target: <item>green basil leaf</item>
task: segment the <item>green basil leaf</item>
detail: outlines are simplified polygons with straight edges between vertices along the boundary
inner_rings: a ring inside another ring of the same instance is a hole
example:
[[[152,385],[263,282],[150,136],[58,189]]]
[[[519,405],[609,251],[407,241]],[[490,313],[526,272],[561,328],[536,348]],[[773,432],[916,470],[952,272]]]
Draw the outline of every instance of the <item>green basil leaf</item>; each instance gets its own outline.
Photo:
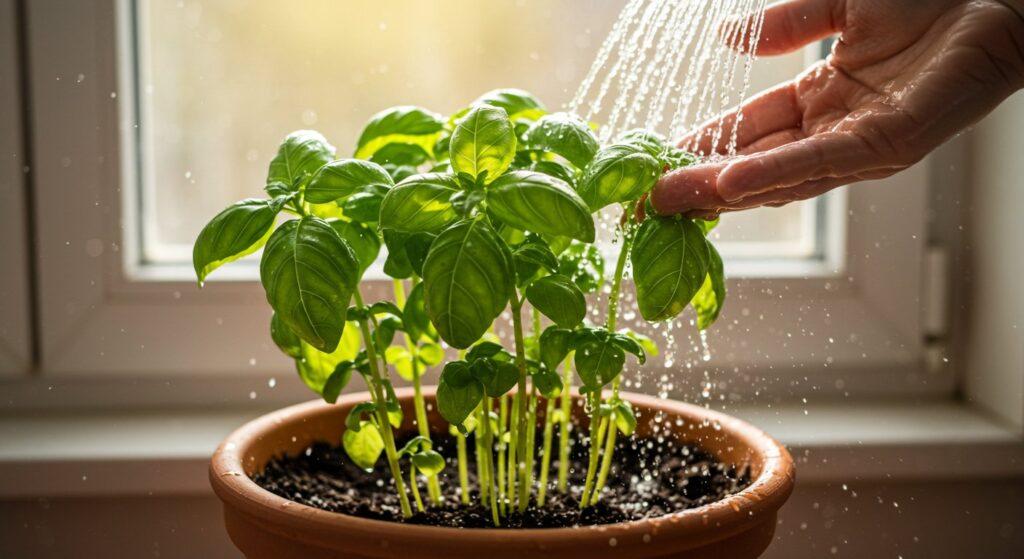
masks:
[[[302,354],[301,345],[301,340],[297,335],[281,322],[276,313],[272,313],[270,330],[272,339],[282,352],[291,357],[296,358],[301,358]]]
[[[627,328],[622,329],[617,333],[625,335],[636,341],[647,355],[658,355],[659,351],[657,346],[651,338]]]
[[[581,323],[586,314],[586,301],[583,293],[570,278],[562,275],[551,275],[539,279],[526,288],[525,293],[527,300],[539,311],[558,325],[567,328],[572,328]]]
[[[352,249],[359,264],[360,278],[367,268],[375,262],[379,254],[382,242],[374,230],[359,223],[337,220],[329,220],[329,224]]]
[[[690,302],[696,311],[698,329],[703,330],[711,326],[718,318],[726,296],[726,290],[723,261],[719,253],[709,241],[707,245],[709,253],[708,273],[701,287]]]
[[[411,456],[411,462],[417,469],[429,477],[437,476],[440,472],[444,470],[445,464],[444,458],[437,452],[432,450],[424,450]]]
[[[471,109],[463,118],[456,122],[456,127],[452,134],[450,146],[450,158],[453,169],[456,173],[464,173],[477,181],[482,181],[485,185],[496,179],[510,166],[516,151],[516,138],[512,124],[506,112],[502,109],[486,105],[479,105]]]
[[[431,247],[437,235],[431,233],[421,232],[410,234],[404,246],[408,259],[414,273],[422,278],[424,263]]]
[[[572,349],[574,338],[573,331],[555,326],[550,326],[543,331],[540,337],[540,359],[549,370],[556,370],[565,359]]]
[[[291,191],[296,191],[312,178],[319,169],[334,159],[335,149],[319,132],[308,130],[301,130],[290,133],[280,145],[277,153],[270,163],[266,184],[282,183]]]
[[[625,355],[623,350],[612,342],[606,331],[597,330],[581,331],[576,343],[575,362],[576,370],[582,381],[581,393],[592,392],[600,389],[614,379],[622,371],[625,361]]]
[[[558,154],[567,160],[578,168],[584,168],[593,158],[599,148],[598,138],[586,123],[578,117],[567,113],[562,112],[547,115],[536,121],[526,132],[526,139],[528,147]]]
[[[625,351],[630,353],[636,356],[640,364],[644,364],[646,360],[646,354],[640,343],[635,339],[626,334],[620,333],[615,333],[610,336],[610,340],[616,345]]]
[[[390,166],[395,168],[402,167],[409,167],[414,168],[426,162],[430,157],[430,153],[421,146],[416,144],[396,143],[389,143],[378,150],[370,157],[370,161],[385,167]]]
[[[504,351],[504,349],[499,343],[488,341],[481,341],[470,348],[466,354],[466,360],[472,362],[479,359],[488,358],[492,357]]]
[[[510,391],[518,382],[519,372],[518,366],[513,362],[487,358],[482,358],[472,362],[471,369],[474,376],[482,385],[487,397],[498,397]]]
[[[429,173],[407,178],[390,190],[384,198],[380,211],[380,222],[383,227],[405,232],[438,232],[457,219],[458,214],[453,206],[452,197],[460,192],[460,186],[458,180],[453,174]]]
[[[397,279],[402,279],[411,277],[413,273],[413,269],[404,246],[410,237],[409,233],[404,233],[388,229],[382,229],[382,237],[388,252],[383,269],[386,274],[391,277]]]
[[[390,315],[385,315],[377,320],[377,326],[374,333],[378,349],[382,352],[393,342],[395,333],[404,329],[400,319],[396,316]]]
[[[563,388],[561,379],[558,374],[551,370],[547,369],[543,369],[532,376],[533,385],[544,397],[549,398],[556,396]]]
[[[357,356],[361,342],[356,328],[346,328],[341,340],[335,350],[330,353],[321,352],[304,341],[300,342],[299,355],[296,359],[296,369],[303,382],[313,391],[322,396],[328,391],[328,384],[339,365],[347,361],[353,361]],[[348,379],[335,379],[335,383],[342,380]]]
[[[357,143],[355,157],[361,159],[370,158],[379,150],[390,144],[400,143],[419,146],[429,154],[433,156],[433,146],[442,133],[444,122],[440,115],[419,107],[401,106],[381,111],[372,117],[365,127]]]
[[[720,219],[709,220],[697,219],[693,219],[694,223],[702,230],[705,236],[706,236],[714,229],[719,225]]]
[[[442,417],[452,425],[462,425],[482,400],[484,393],[483,385],[472,375],[469,364],[463,361],[454,361],[448,363],[444,368],[440,377],[436,395],[438,411]]]
[[[325,203],[346,198],[371,186],[377,186],[388,190],[394,185],[393,180],[386,170],[376,163],[355,159],[345,159],[330,162],[319,169],[313,177],[305,190],[305,197],[307,201],[317,204]]]
[[[612,204],[636,200],[651,190],[662,174],[662,165],[654,158],[641,149],[631,145],[616,144],[599,150],[591,162],[587,166],[579,182],[579,194],[593,212]]]
[[[442,339],[457,349],[465,349],[478,340],[486,331],[493,321],[505,309],[513,284],[511,258],[505,246],[491,227],[482,219],[460,221],[442,232],[432,244],[423,267],[424,288],[427,313]]]
[[[200,287],[211,272],[222,265],[236,260],[254,252],[264,245],[272,233],[276,218],[288,198],[279,197],[272,200],[260,199],[248,199],[235,203],[215,216],[202,230],[196,240],[193,249],[193,263]]]
[[[632,145],[642,149],[657,160],[664,166],[674,169],[692,164],[697,160],[696,156],[677,148],[669,143],[663,136],[647,130],[637,129],[622,134],[619,138],[618,143]]]
[[[631,259],[639,309],[645,319],[651,321],[665,320],[677,316],[695,295],[707,276],[710,259],[708,245],[700,228],[688,219],[667,217],[649,217],[639,227],[631,254]]]
[[[388,191],[387,187],[379,185],[369,185],[362,190],[346,198],[341,204],[342,209],[345,216],[353,220],[363,223],[377,223],[379,220],[381,204]]]
[[[515,171],[503,175],[493,182],[487,190],[486,199],[489,210],[503,222],[515,228],[548,235],[565,236],[587,242],[593,242],[595,238],[595,224],[586,203],[565,182],[545,174],[527,171]]]
[[[635,432],[637,425],[637,420],[631,404],[627,401],[622,400],[617,403],[614,408],[614,418],[616,426],[625,436],[630,436]]]
[[[504,109],[512,121],[525,120],[536,120],[546,113],[543,104],[531,94],[521,89],[508,88],[510,89],[498,89],[486,93],[476,100],[473,105],[483,104]]]
[[[305,217],[298,220],[287,221],[274,232],[268,241],[261,261],[260,274],[268,301],[283,323],[309,344],[321,351],[334,352],[344,330],[348,305],[359,279],[359,263],[350,247],[327,222],[315,217]]]
[[[384,314],[390,314],[401,317],[402,311],[396,304],[389,301],[379,301],[372,304],[368,307],[369,314],[374,316]]]
[[[354,431],[359,431],[366,422],[373,423],[375,420],[377,408],[375,402],[361,402],[352,407],[347,414],[345,421],[346,429]]]
[[[374,466],[384,449],[384,441],[376,425],[367,421],[363,421],[359,430],[346,429],[343,435],[343,446],[350,459],[358,466],[369,472],[373,470]]]
[[[340,393],[348,383],[351,378],[352,372],[354,367],[354,363],[350,361],[343,361],[337,365],[334,371],[327,380],[323,389],[322,396],[326,402],[331,404],[335,403]]]
[[[557,259],[545,242],[536,236],[531,236],[513,251],[513,260],[519,285],[524,285],[538,274],[539,270],[543,269],[550,273],[557,273],[559,264]]]
[[[394,345],[386,347],[384,354],[386,362],[394,367],[396,371],[403,380],[412,381],[414,377],[413,359],[407,348],[403,346]]]
[[[425,307],[423,283],[417,283],[409,293],[402,314],[403,323],[411,339],[416,342],[425,336],[429,337],[431,328]]]
[[[571,278],[584,293],[593,293],[598,291],[604,282],[604,276],[605,260],[596,246],[589,244],[574,242],[559,256],[559,273]]]
[[[398,452],[398,457],[411,456],[418,453],[423,449],[431,447],[431,440],[427,437],[418,435],[409,440]]]
[[[445,354],[441,346],[435,343],[429,342],[423,344],[418,347],[417,354],[419,360],[425,367],[432,367],[438,365],[444,360]]]
[[[546,160],[542,160],[531,163],[529,169],[533,171],[542,173],[559,179],[565,182],[575,190],[577,178],[576,172],[569,167],[559,162]]]

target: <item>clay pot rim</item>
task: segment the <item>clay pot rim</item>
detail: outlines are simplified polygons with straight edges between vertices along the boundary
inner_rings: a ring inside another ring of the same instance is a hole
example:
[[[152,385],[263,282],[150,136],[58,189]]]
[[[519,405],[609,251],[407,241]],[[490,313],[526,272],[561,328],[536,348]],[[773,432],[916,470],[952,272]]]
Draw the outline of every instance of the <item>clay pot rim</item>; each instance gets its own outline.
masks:
[[[523,549],[536,549],[536,540],[570,542],[574,546],[597,546],[607,550],[609,538],[618,538],[626,544],[650,541],[646,534],[656,534],[660,541],[684,538],[695,546],[723,539],[750,528],[750,518],[774,514],[788,498],[795,482],[795,471],[792,459],[784,447],[762,430],[740,419],[691,404],[625,392],[620,395],[638,408],[685,416],[707,418],[748,445],[753,454],[762,456],[763,468],[748,488],[714,503],[659,517],[595,526],[556,528],[465,528],[416,525],[356,517],[327,511],[288,500],[258,486],[247,474],[243,459],[252,443],[260,439],[263,433],[279,428],[283,423],[299,421],[308,416],[326,412],[336,406],[352,405],[367,400],[370,396],[366,392],[344,395],[333,405],[317,400],[289,406],[257,418],[236,429],[216,449],[209,467],[210,482],[219,498],[274,531],[287,530],[286,526],[300,517],[304,531],[327,538],[344,532],[356,538],[375,537],[383,533],[391,540],[450,543],[456,538],[460,547],[522,544]],[[413,393],[411,388],[395,390],[400,400],[410,399]],[[433,398],[435,387],[423,387],[424,397]]]

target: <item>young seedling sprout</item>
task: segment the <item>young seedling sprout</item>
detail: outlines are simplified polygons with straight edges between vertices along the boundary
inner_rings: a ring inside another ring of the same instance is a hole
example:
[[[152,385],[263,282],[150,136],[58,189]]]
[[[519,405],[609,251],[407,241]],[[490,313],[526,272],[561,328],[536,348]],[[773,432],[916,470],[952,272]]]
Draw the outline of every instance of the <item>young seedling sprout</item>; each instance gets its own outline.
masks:
[[[495,90],[448,119],[419,107],[398,107],[376,114],[362,131],[352,158],[336,158],[335,149],[316,131],[298,131],[287,136],[270,165],[264,199],[244,199],[221,212],[200,232],[192,256],[200,285],[217,267],[262,249],[261,280],[272,310],[271,336],[282,352],[294,359],[301,380],[332,404],[356,371],[365,382],[371,399],[350,408],[341,444],[354,464],[370,471],[384,454],[404,518],[444,502],[440,478],[446,466],[432,438],[445,431],[431,425],[422,385],[424,372],[443,363],[435,403],[455,442],[459,502],[469,506],[475,497],[497,527],[533,506],[544,507],[550,488],[568,494],[574,369],[589,420],[589,459],[578,502],[583,509],[598,501],[611,471],[618,433],[631,436],[638,421],[619,391],[627,352],[641,363],[657,350],[651,340],[619,325],[620,298],[630,264],[640,313],[648,322],[675,318],[689,303],[696,309],[699,329],[715,320],[725,296],[721,258],[705,237],[715,223],[672,217],[651,217],[637,224],[635,209],[664,171],[692,163],[694,159],[650,132],[634,131],[601,148],[591,125],[567,113],[548,113],[536,98],[521,90]],[[624,213],[602,326],[589,325],[587,294],[597,294],[605,284],[605,262],[596,244],[595,214],[616,206]],[[364,275],[384,245],[388,252],[382,271],[392,278],[393,299],[365,303],[359,289]],[[396,432],[410,432],[391,381],[391,370],[413,386],[414,436],[399,450]],[[511,313],[512,345],[506,348],[495,334],[495,321],[505,312]],[[469,486],[469,436],[474,438],[477,488]],[[457,360],[447,356],[442,343],[459,352]],[[556,483],[550,483],[553,458],[557,461]],[[428,499],[421,498],[420,481],[424,479]],[[293,217],[277,224],[280,213]]]

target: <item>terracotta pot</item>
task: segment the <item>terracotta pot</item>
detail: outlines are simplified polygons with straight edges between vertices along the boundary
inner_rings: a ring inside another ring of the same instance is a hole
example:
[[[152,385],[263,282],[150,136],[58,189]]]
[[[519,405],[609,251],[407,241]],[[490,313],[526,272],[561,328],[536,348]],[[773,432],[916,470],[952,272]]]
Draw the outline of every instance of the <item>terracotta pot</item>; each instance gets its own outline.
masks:
[[[764,432],[738,419],[688,404],[632,394],[622,395],[634,405],[640,419],[636,436],[651,436],[655,414],[661,413],[671,421],[681,419],[685,424],[671,430],[679,440],[695,442],[724,462],[750,466],[753,482],[748,488],[719,502],[663,517],[596,527],[520,530],[439,528],[364,519],[328,512],[289,501],[257,486],[249,477],[263,468],[268,460],[281,453],[298,454],[315,441],[340,442],[345,417],[352,405],[370,399],[367,393],[343,396],[335,406],[316,401],[289,407],[254,420],[231,434],[216,450],[208,473],[214,490],[224,504],[225,523],[232,541],[249,559],[394,558],[496,559],[589,558],[757,558],[773,539],[777,512],[790,495],[794,482],[794,465],[787,451]],[[413,416],[411,390],[398,391],[407,418]],[[431,422],[437,428],[447,427],[434,410]],[[433,389],[424,390],[429,403],[433,401]]]

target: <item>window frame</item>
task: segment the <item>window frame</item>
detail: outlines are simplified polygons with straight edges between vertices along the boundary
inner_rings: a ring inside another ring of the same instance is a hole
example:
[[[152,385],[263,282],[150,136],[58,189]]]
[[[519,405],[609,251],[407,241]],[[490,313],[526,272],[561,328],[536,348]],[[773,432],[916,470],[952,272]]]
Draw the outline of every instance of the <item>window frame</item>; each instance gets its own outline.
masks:
[[[32,333],[29,247],[26,197],[29,193],[24,128],[22,120],[25,106],[21,90],[22,62],[20,58],[18,25],[20,13],[14,0],[0,0],[0,153],[5,154],[0,163],[0,254],[4,255],[5,266],[0,269],[0,379],[25,377],[31,373],[33,359],[31,337]]]
[[[100,0],[69,5],[52,0],[29,4],[33,145],[38,171],[35,180],[38,260],[40,379],[20,389],[25,399],[47,386],[63,386],[62,396],[50,399],[50,403],[80,399],[99,405],[126,405],[125,399],[166,405],[222,403],[248,405],[254,393],[262,401],[293,401],[310,395],[291,379],[293,367],[279,352],[267,336],[269,312],[260,285],[251,281],[212,281],[201,291],[192,280],[170,280],[125,266],[125,254],[131,255],[132,214],[122,194],[132,190],[132,159],[124,149],[136,123],[124,118],[132,89],[117,39],[128,33],[128,0]],[[923,276],[922,266],[902,266],[907,262],[923,262],[930,166],[927,161],[895,177],[831,194],[830,212],[853,215],[828,240],[851,254],[867,254],[876,258],[812,262],[795,277],[730,278],[730,299],[719,325],[711,335],[713,349],[728,362],[710,361],[715,384],[726,383],[722,394],[742,397],[767,391],[769,397],[785,399],[909,395],[949,398],[955,389],[953,370],[925,371],[919,300]],[[800,358],[764,354],[779,343],[777,334],[805,329],[813,307],[826,307],[828,316],[815,317],[814,336],[795,336],[786,351]],[[822,338],[847,331],[865,333],[859,344],[823,345]],[[391,295],[391,282],[371,281],[365,284],[365,297],[382,299]],[[701,374],[685,374],[677,381],[673,396],[694,394],[692,383],[702,382]],[[53,87],[54,76],[72,76],[87,74],[83,83]],[[83,241],[104,248],[97,257],[75,246]],[[752,386],[748,378],[773,378],[769,385]],[[266,388],[270,378],[286,379],[271,391]],[[875,242],[887,246],[883,252],[869,250]],[[680,335],[690,335],[691,327],[683,323]],[[871,348],[871,355],[862,355],[861,345]],[[754,334],[740,331],[754,325]]]

